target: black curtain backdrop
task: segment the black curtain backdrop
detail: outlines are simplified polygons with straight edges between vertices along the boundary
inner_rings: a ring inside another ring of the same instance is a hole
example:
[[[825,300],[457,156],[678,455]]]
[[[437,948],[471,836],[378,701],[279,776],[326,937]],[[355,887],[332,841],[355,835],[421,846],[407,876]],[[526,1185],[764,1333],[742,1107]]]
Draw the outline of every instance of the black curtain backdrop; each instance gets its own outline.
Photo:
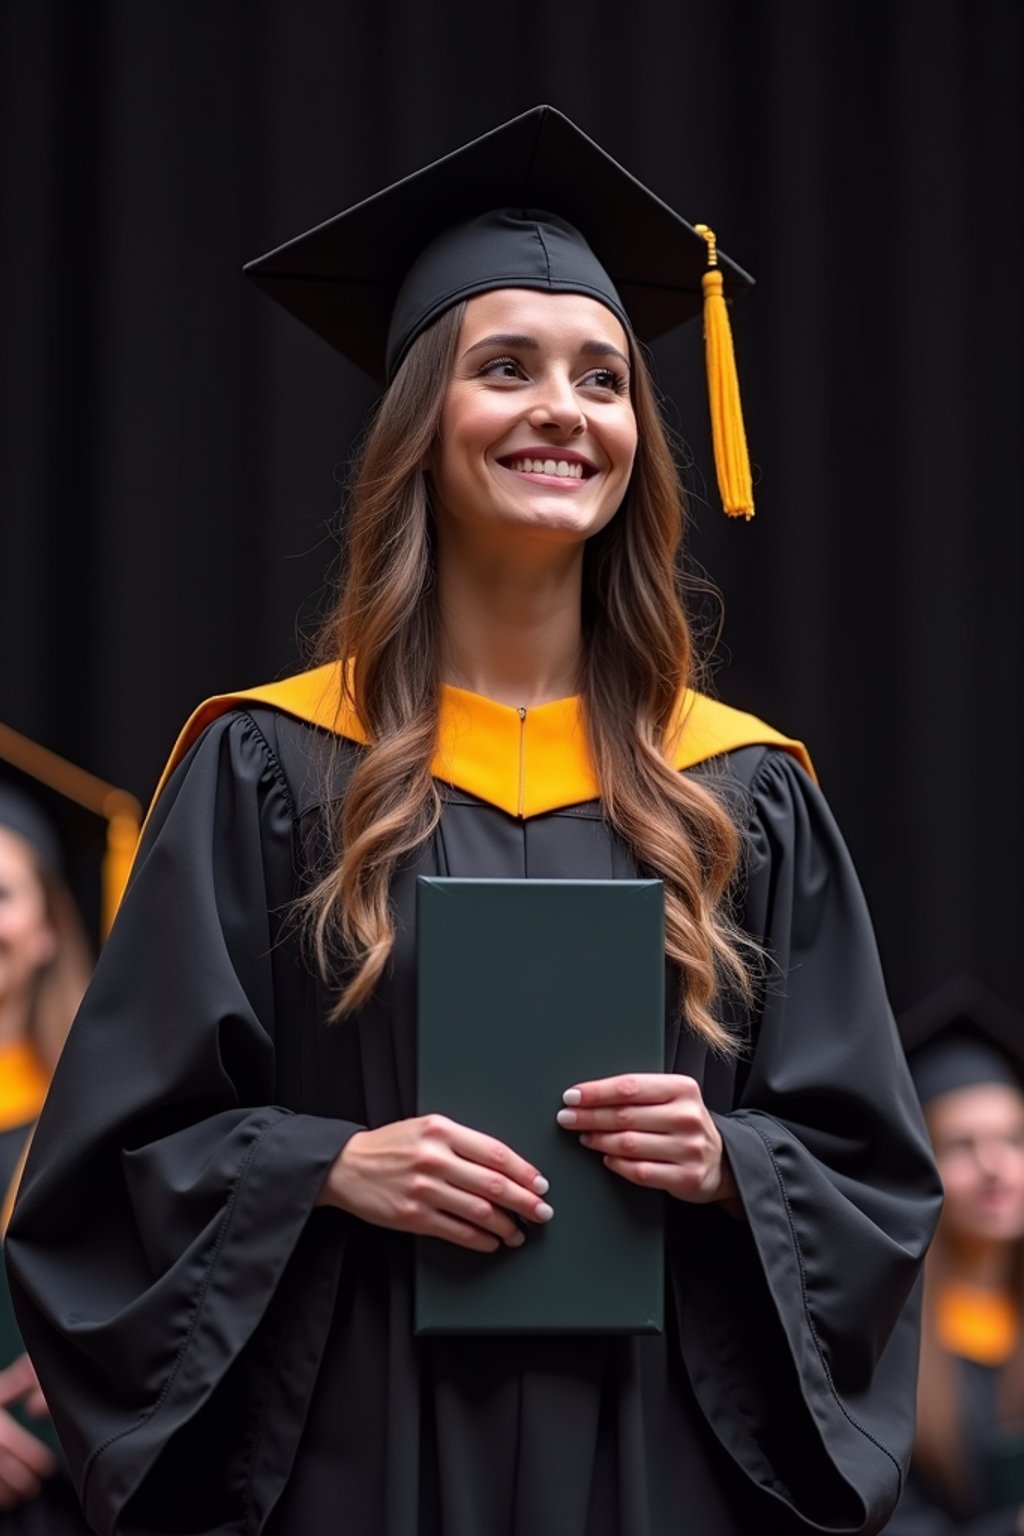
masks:
[[[760,283],[734,314],[748,424],[759,475],[757,520],[733,526],[716,510],[696,326],[656,348],[660,380],[692,456],[696,555],[726,594],[718,692],[807,740],[864,878],[897,1008],[962,970],[1024,1006],[1018,954],[1022,865],[1020,532],[1022,7],[1018,0],[662,0],[468,4],[397,0],[0,0],[0,378],[3,388],[0,719],[146,798],[180,723],[202,696],[293,671],[318,608],[347,455],[373,401],[372,386],[240,278],[242,262],[540,100],[558,105],[692,221],[705,220]]]

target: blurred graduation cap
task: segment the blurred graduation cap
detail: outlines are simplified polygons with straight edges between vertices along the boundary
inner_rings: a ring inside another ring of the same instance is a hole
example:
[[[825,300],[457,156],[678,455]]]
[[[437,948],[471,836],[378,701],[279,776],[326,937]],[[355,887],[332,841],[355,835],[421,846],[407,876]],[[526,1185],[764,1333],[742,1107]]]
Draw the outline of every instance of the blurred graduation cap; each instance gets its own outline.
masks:
[[[741,294],[754,280],[718,249],[714,234],[704,225],[691,226],[555,108],[541,104],[251,262],[243,269],[264,291],[377,381],[390,382],[418,334],[454,305],[481,292],[512,287],[583,293],[605,304],[641,342],[651,342],[704,310],[716,469],[726,512],[750,517],[754,501],[725,299]]]
[[[945,1093],[982,1084],[1003,1083],[1024,1090],[1024,1017],[973,979],[963,975],[946,983],[899,1017],[899,1028],[920,1102],[925,1106]]]
[[[100,942],[106,937],[126,885],[142,822],[142,806],[133,795],[108,783],[8,727],[0,723],[0,824],[8,825],[33,845],[46,867],[62,877],[75,896],[88,924]]]

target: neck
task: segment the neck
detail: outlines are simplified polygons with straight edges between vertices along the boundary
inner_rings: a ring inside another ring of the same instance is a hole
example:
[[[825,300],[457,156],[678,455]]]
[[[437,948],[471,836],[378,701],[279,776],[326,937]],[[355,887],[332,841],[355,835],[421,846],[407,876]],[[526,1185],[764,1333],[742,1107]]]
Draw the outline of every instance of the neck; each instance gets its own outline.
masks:
[[[1010,1288],[1013,1276],[1014,1243],[990,1242],[959,1239],[950,1244],[950,1277],[955,1282],[990,1291],[1004,1291]]]
[[[0,1045],[5,1045],[22,1039],[27,1035],[30,1017],[30,1000],[20,995],[11,995],[6,997],[0,997]]]
[[[581,682],[582,641],[581,611],[583,546],[557,547],[540,543],[525,551],[519,539],[514,550],[480,546],[461,536],[460,530],[438,524],[437,590],[442,632],[442,677],[447,682],[511,706],[529,708],[577,693]]]

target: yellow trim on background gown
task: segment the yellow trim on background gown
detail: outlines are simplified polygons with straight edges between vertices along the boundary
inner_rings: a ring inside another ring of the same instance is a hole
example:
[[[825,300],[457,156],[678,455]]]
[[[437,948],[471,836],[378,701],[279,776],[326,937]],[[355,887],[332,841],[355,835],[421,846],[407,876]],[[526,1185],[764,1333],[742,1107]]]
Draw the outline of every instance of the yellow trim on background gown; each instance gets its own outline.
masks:
[[[987,1290],[968,1285],[951,1283],[943,1291],[938,1300],[937,1329],[940,1344],[948,1352],[987,1366],[1000,1366],[1006,1363],[1016,1348],[1020,1324],[1019,1310],[1013,1298],[1006,1293]]]
[[[28,1125],[37,1118],[48,1090],[48,1077],[31,1044],[23,1038],[0,1044],[0,1132]]]

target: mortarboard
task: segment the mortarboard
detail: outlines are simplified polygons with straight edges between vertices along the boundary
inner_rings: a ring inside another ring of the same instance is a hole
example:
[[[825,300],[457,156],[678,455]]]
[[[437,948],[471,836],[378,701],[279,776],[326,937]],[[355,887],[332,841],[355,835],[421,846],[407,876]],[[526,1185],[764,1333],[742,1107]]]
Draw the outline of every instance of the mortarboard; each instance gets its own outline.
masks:
[[[377,381],[389,382],[415,338],[436,318],[462,300],[495,288],[522,287],[587,294],[606,304],[641,342],[651,342],[704,310],[716,466],[725,511],[750,517],[753,503],[726,302],[753,283],[748,274],[718,251],[715,237],[705,225],[691,226],[554,107],[537,106],[246,265],[245,271],[263,290]]]
[[[52,873],[62,874],[63,862],[59,841],[55,828],[39,807],[15,784],[0,778],[0,827],[11,830],[29,844],[41,864]]]
[[[959,977],[943,985],[901,1016],[899,1026],[918,1097],[924,1107],[948,1091],[999,1082],[1024,1090],[1024,1018],[970,977]]]

